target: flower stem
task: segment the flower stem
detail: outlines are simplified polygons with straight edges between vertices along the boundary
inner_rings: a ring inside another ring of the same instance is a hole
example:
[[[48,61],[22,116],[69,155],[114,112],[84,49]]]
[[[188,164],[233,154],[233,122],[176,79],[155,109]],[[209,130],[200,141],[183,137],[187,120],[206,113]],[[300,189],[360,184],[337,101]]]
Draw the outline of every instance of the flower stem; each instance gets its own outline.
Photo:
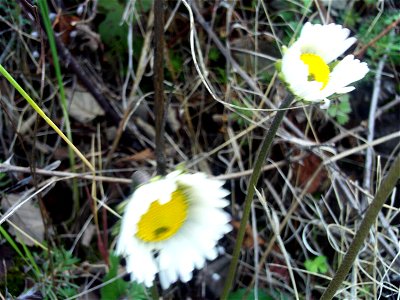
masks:
[[[163,83],[164,79],[164,31],[164,1],[159,0],[154,2],[154,41],[155,47],[154,51],[155,55],[154,62],[154,78],[155,116],[155,125],[156,129],[155,146],[155,153],[157,165],[157,171],[158,175],[165,175],[166,171],[166,161],[164,149],[165,149],[164,141],[165,121],[165,107]]]
[[[289,95],[281,104],[265,137],[258,153],[250,180],[246,197],[245,199],[243,215],[240,225],[228,273],[223,292],[222,291],[221,299],[227,299],[230,290],[231,290],[238,262],[241,248],[245,233],[245,229],[248,221],[251,208],[251,204],[255,193],[255,188],[259,178],[262,166],[264,165],[265,160],[269,153],[273,140],[286,112],[286,108],[288,108],[295,99]]]
[[[154,283],[150,290],[152,299],[155,300],[159,300],[160,298],[156,282],[154,280]]]
[[[155,44],[154,53],[154,75],[153,79],[155,107],[154,106],[155,116],[155,127],[156,131],[155,142],[155,152],[157,167],[157,175],[165,176],[166,170],[165,145],[164,141],[165,121],[165,107],[163,82],[164,82],[164,0],[159,0],[154,2],[153,6],[154,12],[154,46]],[[151,291],[152,300],[159,300],[159,295],[157,281],[154,279]]]
[[[381,209],[400,177],[400,155],[398,155],[388,173],[386,177],[381,184],[376,194],[374,199],[369,206],[356,234],[342,262],[335,275],[320,299],[323,300],[329,300],[333,298],[336,292],[347,275],[355,260],[364,241],[368,234],[371,227],[375,221]]]

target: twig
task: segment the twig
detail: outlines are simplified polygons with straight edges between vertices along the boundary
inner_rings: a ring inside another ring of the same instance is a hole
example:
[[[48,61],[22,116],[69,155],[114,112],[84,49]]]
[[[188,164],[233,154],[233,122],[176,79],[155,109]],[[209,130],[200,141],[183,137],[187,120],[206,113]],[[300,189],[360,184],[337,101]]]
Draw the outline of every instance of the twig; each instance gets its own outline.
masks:
[[[400,23],[400,18],[398,18],[398,19],[394,21],[389,25],[379,34],[369,42],[360,49],[355,52],[354,56],[358,57],[358,58],[362,57],[367,49],[374,44],[380,39],[387,34],[395,27]]]
[[[154,22],[154,10],[150,10],[146,28],[146,32],[138,63],[137,64],[137,68],[135,74],[135,79],[128,97],[128,105],[132,102],[144,74],[146,69],[146,66],[149,60],[149,54],[151,53],[150,49],[151,43],[152,29]]]
[[[374,84],[373,93],[371,99],[368,122],[368,132],[367,141],[370,145],[374,138],[375,122],[375,115],[377,107],[378,99],[380,94],[381,78],[383,69],[387,56],[388,55],[384,55],[380,60],[376,72]],[[364,171],[365,172],[364,177],[363,188],[368,191],[371,191],[371,184],[372,164],[372,160],[373,148],[369,146],[366,150],[365,158]],[[364,205],[368,205],[368,201],[364,201]]]
[[[39,175],[62,177],[65,179],[74,178],[79,178],[84,179],[101,181],[113,183],[130,184],[132,183],[131,179],[111,177],[101,176],[97,176],[90,175],[93,173],[79,173],[60,171],[54,171],[43,169],[36,168],[35,173]],[[27,167],[14,166],[9,164],[4,163],[0,163],[0,172],[12,172],[31,173],[31,168]]]
[[[400,131],[396,131],[392,133],[380,138],[375,140],[370,143],[365,143],[361,145],[348,150],[342,152],[334,156],[329,158],[323,162],[324,166],[332,163],[343,158],[373,146],[383,143],[384,143],[392,139],[394,139],[400,137]]]
[[[323,2],[320,0],[316,0],[315,3],[317,7],[317,9],[320,14],[320,16],[322,20],[325,25],[331,23],[331,18],[328,12],[325,8]]]
[[[57,177],[61,177],[64,179],[77,178],[91,180],[95,180],[100,182],[104,182],[126,184],[132,184],[132,179],[107,176],[100,176],[98,175],[94,176],[90,173],[77,173],[65,171],[56,171],[40,168],[36,168],[35,173],[39,175]],[[0,172],[8,172],[33,173],[29,167],[14,166],[9,164],[4,163],[0,163]],[[249,176],[253,173],[253,169],[248,169],[248,170],[215,176],[213,178],[220,180],[226,180],[244,177],[245,176]],[[283,166],[289,163],[287,160],[283,160],[274,163],[263,166],[262,172],[268,171],[274,169],[278,166]],[[304,157],[304,155],[300,155],[294,157],[290,159],[290,162],[296,162],[302,160]],[[102,172],[100,171],[95,173],[98,174]]]

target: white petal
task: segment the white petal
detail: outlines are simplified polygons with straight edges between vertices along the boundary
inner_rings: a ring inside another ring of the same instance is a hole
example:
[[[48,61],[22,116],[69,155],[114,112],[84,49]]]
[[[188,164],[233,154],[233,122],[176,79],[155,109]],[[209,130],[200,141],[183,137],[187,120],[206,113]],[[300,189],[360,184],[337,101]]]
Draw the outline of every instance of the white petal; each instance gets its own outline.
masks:
[[[136,281],[140,283],[144,283],[148,287],[152,286],[155,276],[157,272],[157,267],[155,261],[151,252],[144,247],[137,245],[136,250],[135,248],[135,253],[130,255],[126,257],[127,267],[127,271],[131,273],[131,278]]]
[[[183,281],[185,282],[191,279],[192,277],[192,273],[194,269],[194,263],[192,259],[191,258],[189,253],[185,251],[184,253],[180,253],[182,254],[178,264],[179,276],[182,280]],[[188,277],[189,279],[185,281]]]
[[[324,25],[307,23],[304,26],[299,38],[296,42],[301,49],[302,53],[315,53],[322,57],[327,64],[336,59],[347,50],[350,46],[356,42],[355,37],[349,38],[348,37],[351,31],[339,25],[333,24]]]
[[[159,266],[160,270],[165,270],[171,268],[172,264],[173,266],[174,258],[175,249],[173,249],[171,245],[166,245],[162,248],[164,249],[161,249],[157,259],[158,259]]]
[[[361,63],[358,59],[354,59],[354,55],[348,55],[341,61],[334,68],[331,73],[329,82],[324,90],[326,97],[334,93],[341,93],[355,89],[353,88],[346,89],[348,85],[363,78],[369,71],[368,67],[366,63]]]
[[[354,55],[348,55],[342,60],[338,63],[332,71],[332,77],[339,78],[347,85],[353,82],[357,81],[361,79],[368,73],[369,69],[365,62],[361,63],[358,59],[354,59]]]
[[[213,260],[218,256],[218,252],[216,248],[213,248],[209,249],[205,255],[206,255],[206,256],[209,260]]]
[[[221,187],[225,184],[221,181],[209,179],[204,173],[185,174],[179,171],[171,173],[165,177],[139,187],[129,199],[121,226],[121,230],[117,243],[117,253],[126,256],[127,262],[127,269],[131,274],[131,278],[148,286],[152,285],[156,274],[158,273],[163,290],[167,288],[179,278],[185,282],[191,279],[193,270],[203,268],[206,259],[215,258],[217,254],[216,248],[218,240],[233,227],[229,224],[230,215],[222,209],[230,203],[224,197],[230,193]],[[172,193],[181,185],[185,185],[185,193],[188,203],[188,212],[187,219],[175,235],[164,241],[150,243],[142,241],[136,237],[137,224],[141,217],[148,209],[152,202],[158,200],[161,204],[170,201]],[[158,251],[158,256],[154,258],[153,252]]]
[[[171,284],[171,283],[175,282],[169,279],[168,274],[164,271],[160,271],[159,274],[160,283],[163,290],[168,289]]]
[[[328,99],[324,99],[324,101],[320,106],[321,109],[328,109],[330,105],[331,101]]]
[[[178,280],[178,274],[176,269],[174,268],[168,268],[170,269],[160,270],[159,275],[161,284],[163,289],[167,289],[170,285]]]
[[[187,282],[191,280],[193,276],[192,272],[191,271],[186,273],[185,274],[184,270],[181,270],[179,276],[181,281],[183,282]]]
[[[348,86],[337,90],[336,93],[341,94],[349,93],[350,92],[356,89],[355,88],[354,86]]]

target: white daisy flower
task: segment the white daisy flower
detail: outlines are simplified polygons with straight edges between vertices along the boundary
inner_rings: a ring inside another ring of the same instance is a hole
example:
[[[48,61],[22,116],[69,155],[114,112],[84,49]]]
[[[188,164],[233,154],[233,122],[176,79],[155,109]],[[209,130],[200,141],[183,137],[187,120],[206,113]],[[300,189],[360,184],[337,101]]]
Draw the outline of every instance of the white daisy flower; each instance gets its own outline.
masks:
[[[152,286],[156,274],[158,273],[162,288],[165,289],[179,279],[184,282],[190,281],[193,270],[202,268],[207,260],[213,260],[218,256],[216,245],[219,239],[232,229],[229,223],[231,217],[222,209],[230,203],[224,197],[228,195],[228,191],[222,188],[223,182],[207,178],[204,173],[186,174],[176,171],[163,178],[145,184],[139,187],[130,197],[123,216],[120,233],[117,243],[117,254],[125,256],[127,263],[127,271],[131,273],[131,280],[139,283],[143,283],[148,287]]]
[[[335,64],[331,64],[351,46],[356,42],[356,38],[352,37],[349,38],[350,30],[335,24],[323,25],[306,23],[302,29],[300,36],[296,42],[291,46],[285,50],[281,63],[281,76],[288,85],[293,94],[306,101],[314,102],[325,101],[325,106],[329,106],[329,102],[328,97],[336,93],[340,94],[350,92],[356,88],[348,85],[363,78],[369,70],[366,62],[361,62],[352,55],[348,55],[343,59]]]

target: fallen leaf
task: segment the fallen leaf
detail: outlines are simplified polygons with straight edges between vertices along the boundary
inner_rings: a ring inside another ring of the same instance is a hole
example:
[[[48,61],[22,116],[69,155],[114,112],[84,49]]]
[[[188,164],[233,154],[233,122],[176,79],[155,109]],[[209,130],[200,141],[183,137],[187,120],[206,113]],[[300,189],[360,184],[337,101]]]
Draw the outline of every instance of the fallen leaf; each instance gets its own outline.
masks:
[[[314,173],[319,167],[322,161],[319,157],[314,154],[310,153],[303,158],[301,162],[293,164],[293,168],[295,176],[294,177],[297,181],[298,185],[303,188],[308,184]],[[327,178],[327,172],[325,168],[322,168],[314,178],[308,187],[307,192],[312,194],[322,189]],[[296,156],[299,152],[295,152]]]
[[[250,249],[254,248],[254,244],[255,242],[253,236],[253,231],[252,227],[248,224],[246,226],[244,239],[242,244],[245,248]],[[240,224],[240,222],[238,221],[232,221],[232,223],[233,227],[237,230],[239,230]],[[259,236],[257,236],[257,243],[260,245],[265,245],[265,240],[263,239]]]
[[[72,99],[69,109],[69,114],[74,118],[79,121],[83,123],[89,122],[99,116],[103,116],[105,113],[104,111],[97,102],[93,96],[82,87],[78,85],[78,88],[73,90],[67,87],[66,92],[68,96],[68,99]]]
[[[8,219],[20,229],[29,236],[41,243],[44,241],[44,230],[45,230],[41,214],[39,207],[33,204],[31,200],[30,200],[17,209]],[[4,212],[8,210],[14,205],[20,201],[23,196],[25,199],[25,195],[21,194],[9,194],[3,197],[1,203],[1,207]],[[16,241],[22,241],[28,246],[33,246],[34,242],[23,234],[16,230],[14,227],[10,225],[9,232],[11,235],[20,237]]]
[[[129,161],[144,161],[149,159],[153,159],[155,158],[154,153],[151,149],[147,148],[145,149],[132,155],[128,156],[122,158],[117,161],[119,163]]]
[[[73,24],[80,21],[80,17],[74,16],[65,15],[59,14],[61,15],[58,15],[53,24],[55,30],[59,33],[60,37],[64,44],[64,45],[68,45],[70,44],[71,32],[75,31],[75,27]]]
[[[86,230],[85,230],[81,240],[81,244],[86,247],[89,247],[93,237],[94,236],[96,232],[96,228],[95,225],[91,224],[89,224]]]

